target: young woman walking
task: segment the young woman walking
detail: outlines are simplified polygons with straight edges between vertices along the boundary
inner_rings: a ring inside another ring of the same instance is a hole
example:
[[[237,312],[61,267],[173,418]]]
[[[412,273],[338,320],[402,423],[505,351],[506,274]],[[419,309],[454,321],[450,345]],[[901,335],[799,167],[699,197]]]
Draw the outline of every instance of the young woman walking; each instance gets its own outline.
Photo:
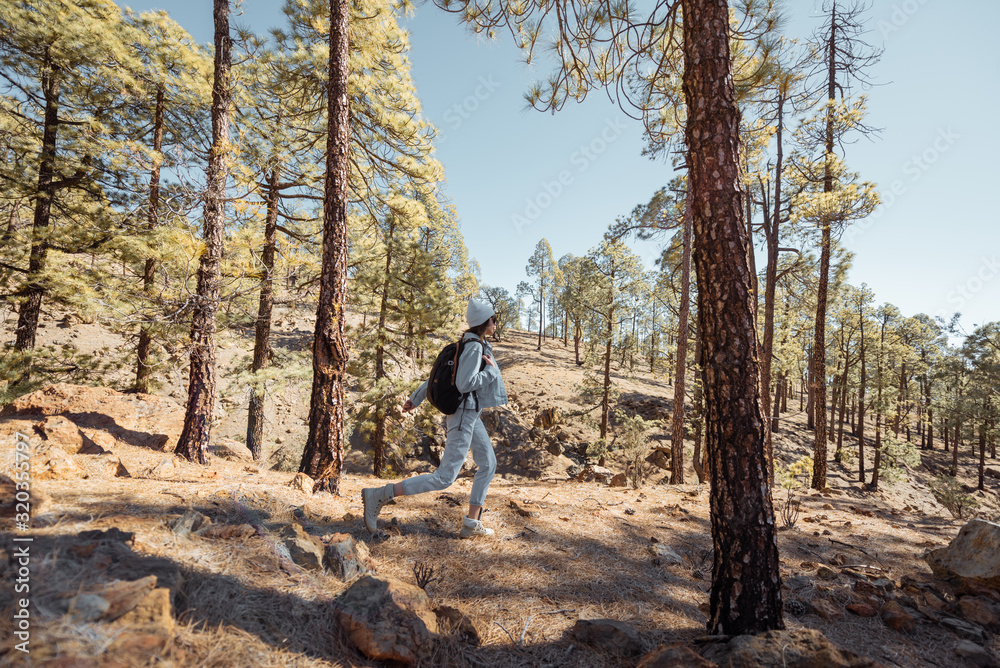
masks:
[[[362,491],[365,524],[372,534],[377,531],[377,518],[382,507],[395,497],[405,496],[446,489],[456,480],[470,447],[477,470],[473,480],[467,516],[463,520],[459,537],[466,538],[491,535],[495,532],[481,523],[482,507],[496,468],[496,460],[493,448],[480,416],[483,409],[507,404],[507,396],[502,376],[492,354],[492,347],[487,338],[495,331],[495,311],[487,304],[471,298],[467,310],[467,320],[470,327],[463,335],[462,349],[455,377],[456,389],[467,397],[454,414],[446,416],[447,438],[440,465],[433,473],[416,476],[397,483],[390,483],[382,487],[366,488]],[[413,411],[426,398],[427,384],[426,380],[402,406],[403,413]]]

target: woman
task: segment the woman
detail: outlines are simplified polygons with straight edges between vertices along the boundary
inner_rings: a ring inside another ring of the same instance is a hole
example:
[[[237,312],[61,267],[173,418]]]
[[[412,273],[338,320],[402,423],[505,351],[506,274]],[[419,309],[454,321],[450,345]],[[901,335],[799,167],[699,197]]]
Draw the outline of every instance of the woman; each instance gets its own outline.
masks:
[[[437,471],[380,487],[363,489],[364,518],[368,530],[373,533],[377,531],[377,518],[382,506],[395,497],[444,490],[456,480],[470,448],[477,468],[470,495],[469,510],[460,530],[461,539],[493,535],[494,531],[481,523],[482,508],[488,488],[496,469],[496,460],[493,448],[480,416],[483,409],[507,404],[507,396],[499,368],[492,356],[492,345],[485,339],[494,333],[496,323],[493,309],[485,303],[470,298],[467,310],[467,320],[470,326],[463,335],[462,349],[455,377],[455,385],[459,393],[469,394],[454,414],[446,416],[447,435],[446,446]],[[403,413],[413,411],[426,398],[427,384],[426,380],[402,406]]]

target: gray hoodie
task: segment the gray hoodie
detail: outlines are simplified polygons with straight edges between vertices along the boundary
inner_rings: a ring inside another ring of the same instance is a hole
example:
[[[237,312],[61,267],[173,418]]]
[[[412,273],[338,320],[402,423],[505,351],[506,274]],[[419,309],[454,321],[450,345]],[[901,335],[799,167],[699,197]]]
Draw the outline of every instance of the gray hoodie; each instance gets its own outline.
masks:
[[[483,353],[492,356],[492,346],[489,341],[481,340],[473,332],[466,332],[462,340],[471,342],[464,345],[455,378],[456,388],[462,393],[470,393],[465,402],[464,407],[481,409],[505,405],[508,401],[505,386],[498,366],[487,365],[480,371]],[[426,396],[428,382],[424,381],[410,397],[410,401],[416,406],[423,402]]]

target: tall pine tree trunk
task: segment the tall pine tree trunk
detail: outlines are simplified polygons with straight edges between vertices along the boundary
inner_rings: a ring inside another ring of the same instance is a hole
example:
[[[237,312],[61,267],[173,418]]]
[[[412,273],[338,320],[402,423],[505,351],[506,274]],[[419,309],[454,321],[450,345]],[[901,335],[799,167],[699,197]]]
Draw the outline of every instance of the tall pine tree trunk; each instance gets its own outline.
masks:
[[[348,93],[349,56],[348,5],[346,0],[330,0],[330,31],[328,105],[328,128],[324,201],[323,247],[319,302],[313,348],[313,379],[309,419],[309,433],[299,470],[316,480],[314,491],[326,490],[338,495],[343,460],[344,402],[344,383],[348,358],[348,350],[345,338],[348,231],[347,227],[348,157],[350,135]]]
[[[684,484],[684,470],[683,451],[685,380],[687,360],[688,334],[688,324],[690,305],[690,278],[692,247],[693,206],[694,202],[689,186],[685,207],[682,242],[682,263],[681,288],[679,310],[678,339],[676,359],[675,380],[673,390],[672,438],[671,453],[672,458],[670,484]]]
[[[157,156],[150,172],[150,187],[148,201],[147,228],[150,232],[157,227],[160,184],[160,159],[164,129],[165,87],[160,83],[157,87],[153,125],[153,149]],[[136,374],[134,385],[135,392],[149,393],[152,371],[150,360],[152,337],[150,323],[144,323],[140,329],[137,351]],[[155,257],[148,257],[145,262],[143,276],[143,290],[148,298],[152,298],[157,262]]]
[[[811,486],[816,489],[826,488],[827,456],[825,414],[826,392],[826,374],[825,335],[831,249],[831,221],[824,219],[822,223],[821,249],[812,364],[812,383],[815,412],[814,453],[814,466]],[[827,112],[823,193],[833,192],[832,162],[834,146],[834,106],[836,90],[836,5],[834,5],[828,47],[829,66],[827,88],[828,107]]]
[[[751,274],[748,261],[749,240],[744,215],[739,156],[740,114],[734,98],[728,3],[724,0],[682,0],[685,67],[683,85],[689,117],[685,133],[690,156],[689,184],[693,197],[694,259],[698,283],[698,312],[703,346],[701,358],[705,401],[706,444],[711,484],[711,516],[714,551],[708,632],[714,634],[740,635],[784,627],[778,553],[765,450],[767,427],[762,409],[761,384]]]
[[[41,78],[42,89],[45,101],[42,142],[37,181],[37,189],[32,228],[32,243],[30,247],[28,281],[22,292],[24,299],[20,306],[14,346],[14,351],[23,352],[34,349],[42,302],[47,290],[43,275],[47,267],[51,210],[56,191],[55,166],[59,120],[59,103],[62,71],[55,67],[51,67]],[[30,379],[31,367],[29,361],[14,384],[25,384]]]
[[[600,436],[603,440],[607,435],[609,422],[610,404],[610,389],[611,385],[610,372],[612,352],[614,315],[613,294],[610,297],[607,330],[607,340],[604,358],[604,367],[602,397],[602,414],[600,428]],[[613,273],[610,279],[613,285],[614,277]]]
[[[858,440],[858,448],[859,482],[865,484],[865,469],[864,456],[865,430],[864,426],[866,381],[866,342],[864,330],[864,317],[862,312],[860,322],[860,362],[856,433]]]
[[[268,367],[271,350],[269,342],[274,297],[273,290],[273,274],[276,246],[280,170],[276,160],[269,177],[266,206],[264,244],[261,260],[263,270],[261,279],[257,317],[255,323],[255,341],[251,370],[255,375]],[[262,457],[264,414],[264,405],[266,397],[266,389],[262,381],[252,387],[248,412],[246,444],[255,461]]]
[[[775,123],[776,127],[776,155],[774,201],[773,212],[769,217],[765,211],[765,237],[767,245],[767,258],[765,270],[764,323],[761,358],[761,372],[762,394],[764,413],[771,421],[766,438],[766,454],[769,464],[769,478],[773,484],[773,432],[778,429],[777,407],[779,387],[775,388],[775,410],[772,411],[770,389],[771,385],[774,330],[774,313],[779,247],[779,236],[782,184],[783,154],[783,110],[785,95],[781,90],[777,103]]]
[[[537,350],[541,352],[542,346],[542,342],[544,323],[543,314],[544,294],[544,275],[540,282],[539,307],[539,320],[538,345]]]
[[[576,321],[574,324],[574,348],[575,362],[577,366],[582,366],[583,362],[580,355],[580,344],[582,335],[580,322]]]
[[[384,363],[385,349],[385,343],[388,339],[386,328],[389,300],[390,281],[393,251],[393,239],[395,228],[395,220],[390,217],[386,236],[386,255],[383,274],[383,279],[378,321],[377,325],[375,359],[375,384],[387,376]],[[377,405],[375,413],[375,427],[372,438],[373,458],[373,472],[376,477],[382,477],[385,469],[386,433],[386,409],[381,405]]]
[[[226,182],[228,174],[231,46],[229,30],[229,0],[214,0],[213,10],[215,33],[214,79],[211,113],[212,123],[212,146],[208,162],[204,214],[204,248],[199,263],[197,289],[192,320],[188,397],[183,429],[174,453],[191,461],[206,464],[215,405],[216,369],[215,330],[221,283],[220,276],[224,223]]]
[[[978,491],[985,491],[984,484],[985,460],[986,447],[987,443],[986,432],[987,427],[985,422],[979,423],[979,456],[978,479]],[[983,407],[984,411],[988,408],[984,403]]]

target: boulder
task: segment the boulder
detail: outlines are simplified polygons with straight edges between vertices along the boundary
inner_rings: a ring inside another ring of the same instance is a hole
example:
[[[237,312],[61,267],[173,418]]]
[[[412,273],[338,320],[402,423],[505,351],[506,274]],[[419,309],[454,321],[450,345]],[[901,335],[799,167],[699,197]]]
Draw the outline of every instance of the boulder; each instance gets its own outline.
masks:
[[[385,661],[397,661],[409,666],[429,657],[438,628],[438,622],[427,595],[421,588],[387,576],[362,575],[336,599],[338,621],[352,643],[369,658]]]
[[[323,562],[326,568],[343,581],[348,581],[358,576],[374,572],[374,566],[367,547],[364,543],[356,542],[350,534],[338,533],[323,537],[325,548]]]
[[[1000,524],[978,519],[973,519],[963,527],[947,547],[930,551],[923,557],[937,577],[959,584],[964,581],[970,581],[1000,590]]]
[[[611,487],[627,487],[627,479],[625,473],[614,474],[609,483]]]
[[[118,456],[112,453],[106,453],[98,457],[93,461],[88,461],[86,464],[88,471],[101,477],[111,478],[116,477],[131,477],[130,473]]]
[[[534,419],[534,426],[544,429],[550,429],[555,425],[560,423],[561,419],[559,409],[554,407],[549,407],[539,412]]]
[[[720,667],[729,668],[883,668],[883,664],[836,647],[819,631],[812,629],[770,631],[754,636],[746,635],[734,637],[727,643],[722,643],[708,647],[703,653],[704,658],[717,663]]]
[[[532,508],[526,508],[514,500],[510,500],[509,503],[510,508],[519,516],[527,518],[537,518],[541,515],[539,511]]]
[[[83,433],[93,443],[96,448],[99,448],[103,451],[113,451],[118,444],[117,438],[107,432],[99,430],[87,430]],[[82,454],[91,454],[85,452]]]
[[[670,455],[659,449],[653,451],[650,455],[646,457],[646,461],[656,466],[661,469],[670,470],[671,466],[671,460]]]
[[[646,548],[654,558],[660,559],[661,563],[667,565],[683,565],[683,558],[677,552],[667,545],[663,543],[652,543]]]
[[[885,603],[880,612],[880,616],[884,623],[891,628],[899,632],[910,633],[915,629],[915,620],[897,601],[890,600]]]
[[[827,599],[823,598],[814,598],[809,602],[816,615],[829,621],[835,621],[840,620],[843,616],[843,612],[839,606]]]
[[[980,645],[968,640],[962,640],[957,643],[954,650],[955,654],[965,660],[968,665],[978,666],[986,668],[991,668],[998,665],[992,654],[986,649]]]
[[[704,658],[689,647],[679,643],[671,645],[662,645],[641,658],[636,668],[716,668],[717,664]]]
[[[71,621],[80,622],[101,620],[112,621],[135,609],[156,587],[157,579],[154,574],[135,581],[114,581],[86,588],[68,600],[67,615]]]
[[[571,630],[573,635],[579,642],[590,645],[594,645],[606,650],[622,655],[634,655],[640,653],[642,649],[642,643],[638,631],[630,623],[609,619],[579,619]]]
[[[878,611],[873,606],[866,603],[852,603],[845,606],[847,610],[858,616],[868,618],[876,617],[878,615]]]
[[[79,453],[85,446],[84,439],[85,437],[78,426],[63,416],[56,415],[46,417],[35,425],[35,431],[41,435],[45,443],[57,446],[69,453]]]
[[[323,567],[326,548],[318,538],[307,533],[300,525],[294,523],[285,526],[279,535],[281,543],[287,551],[292,562],[301,567],[311,570],[319,570]]]
[[[192,534],[199,535],[205,532],[211,523],[211,519],[193,509],[189,509],[179,518],[172,523],[171,527],[174,533],[181,537],[190,537]]]
[[[983,626],[989,630],[995,632],[1000,631],[1000,604],[987,597],[981,596],[963,596],[958,601],[958,607],[962,616],[966,620]]]
[[[289,486],[297,490],[308,494],[312,494],[314,487],[314,482],[307,474],[300,472],[293,477],[289,483]]]
[[[940,625],[954,633],[961,638],[981,644],[985,644],[986,640],[986,636],[983,628],[973,623],[960,619],[945,617],[940,620]]]
[[[87,476],[85,471],[64,451],[60,447],[52,446],[44,450],[40,449],[36,458],[39,462],[32,461],[32,481],[55,480],[64,480],[81,479]]]
[[[32,418],[45,423],[48,416],[60,416],[88,434],[98,431],[107,433],[114,441],[157,450],[172,450],[183,427],[184,407],[167,398],[139,393],[122,393],[106,387],[91,387],[66,383],[57,383],[20,397],[0,411],[0,418],[17,419]],[[75,441],[76,437],[68,428],[66,432]]]
[[[175,625],[171,610],[171,594],[168,588],[154,588],[145,595],[133,609],[125,613],[118,621],[123,624],[150,626],[155,627],[165,633],[170,633],[174,631]]]
[[[576,476],[576,480],[583,482],[598,482],[604,484],[609,484],[614,474],[611,470],[605,467],[594,465],[588,465]]]

